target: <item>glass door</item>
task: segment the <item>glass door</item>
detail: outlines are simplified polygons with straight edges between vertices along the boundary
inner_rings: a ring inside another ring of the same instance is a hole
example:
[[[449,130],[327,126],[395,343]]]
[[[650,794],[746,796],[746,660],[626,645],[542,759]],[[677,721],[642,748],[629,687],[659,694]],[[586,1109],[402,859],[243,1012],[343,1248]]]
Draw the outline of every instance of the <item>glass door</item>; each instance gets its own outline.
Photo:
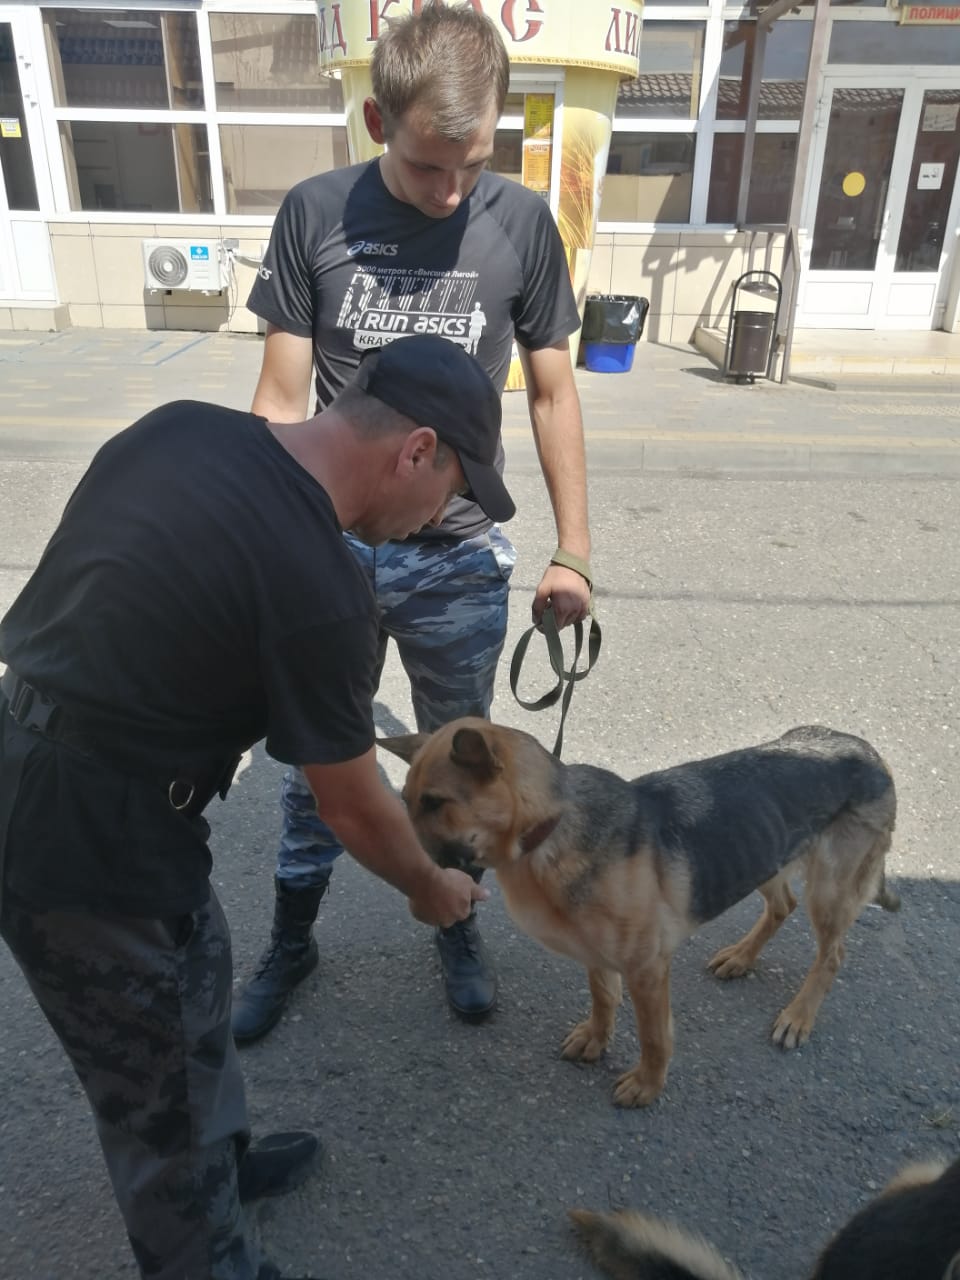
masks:
[[[33,68],[26,25],[35,15],[26,10],[0,6],[0,298],[10,301],[50,301],[56,296],[48,229],[41,212],[41,197],[49,194],[41,190],[37,175],[48,179]]]
[[[960,155],[960,87],[947,89],[926,90],[923,94],[916,132],[901,228],[896,251],[895,272],[913,274],[937,272],[943,251]]]
[[[814,142],[812,177],[805,224],[809,229],[797,321],[800,326],[903,329],[935,327],[942,310],[949,242],[947,234],[954,205],[960,141],[960,89],[915,78],[896,84],[826,78],[822,103],[824,107]]]

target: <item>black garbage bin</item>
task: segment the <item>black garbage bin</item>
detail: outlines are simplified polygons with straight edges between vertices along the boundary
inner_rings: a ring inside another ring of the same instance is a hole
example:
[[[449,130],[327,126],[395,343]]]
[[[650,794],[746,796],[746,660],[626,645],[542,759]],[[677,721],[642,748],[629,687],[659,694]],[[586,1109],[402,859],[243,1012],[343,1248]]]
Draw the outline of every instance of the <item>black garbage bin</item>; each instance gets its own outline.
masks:
[[[630,295],[611,295],[593,294],[586,298],[581,338],[586,369],[595,372],[625,372],[631,369],[636,344],[642,333],[649,302],[646,298]]]
[[[774,329],[775,311],[738,310],[733,313],[728,373],[748,377],[767,374]]]
[[[738,383],[753,382],[757,376],[769,376],[770,372],[782,296],[782,283],[775,274],[766,270],[755,269],[742,274],[733,285],[722,376],[733,376]],[[739,305],[743,294],[764,300],[769,304],[766,309],[743,307]]]

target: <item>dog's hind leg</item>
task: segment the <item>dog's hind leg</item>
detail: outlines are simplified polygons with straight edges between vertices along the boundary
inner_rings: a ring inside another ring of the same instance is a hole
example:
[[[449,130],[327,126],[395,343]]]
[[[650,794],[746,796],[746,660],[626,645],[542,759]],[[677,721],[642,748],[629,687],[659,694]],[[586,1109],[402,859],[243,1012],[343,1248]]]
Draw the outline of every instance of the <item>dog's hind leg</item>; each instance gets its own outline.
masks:
[[[759,919],[748,933],[737,942],[720,949],[708,962],[708,966],[718,978],[727,979],[743,976],[752,968],[762,949],[796,907],[797,901],[788,882],[792,866],[783,870],[776,876],[759,887],[759,891],[764,899],[764,909]]]
[[[562,1058],[585,1061],[594,1061],[602,1055],[613,1036],[617,1010],[622,998],[622,979],[616,971],[598,968],[588,970],[588,976],[592,1002],[589,1016],[573,1028],[564,1041],[561,1052]]]
[[[785,1049],[793,1049],[808,1039],[823,1000],[831,986],[845,956],[844,937],[865,904],[876,895],[890,838],[889,831],[879,832],[854,814],[847,814],[834,821],[813,846],[807,863],[806,906],[817,940],[817,957],[798,994],[778,1016],[772,1034],[773,1041]]]

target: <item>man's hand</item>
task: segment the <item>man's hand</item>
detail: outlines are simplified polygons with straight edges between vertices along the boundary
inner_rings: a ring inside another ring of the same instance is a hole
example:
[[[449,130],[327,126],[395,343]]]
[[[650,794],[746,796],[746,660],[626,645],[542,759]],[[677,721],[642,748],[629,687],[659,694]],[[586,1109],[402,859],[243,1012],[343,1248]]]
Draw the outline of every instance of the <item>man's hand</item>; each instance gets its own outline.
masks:
[[[538,625],[547,606],[552,605],[558,629],[587,618],[589,613],[590,586],[578,572],[559,565],[550,564],[543,576],[535,594],[532,609],[533,622]]]
[[[454,869],[442,869],[432,863],[430,869],[423,877],[423,884],[408,898],[411,914],[422,923],[446,928],[468,917],[475,901],[484,901],[489,898],[489,891],[476,883],[464,872]]]

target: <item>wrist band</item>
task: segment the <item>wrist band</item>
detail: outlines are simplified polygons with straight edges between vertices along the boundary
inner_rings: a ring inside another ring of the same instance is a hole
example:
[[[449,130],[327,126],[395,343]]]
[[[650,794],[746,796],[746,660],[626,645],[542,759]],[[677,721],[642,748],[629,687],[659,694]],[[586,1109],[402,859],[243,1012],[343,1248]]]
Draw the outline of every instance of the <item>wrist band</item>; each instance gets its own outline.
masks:
[[[558,547],[551,556],[550,563],[570,569],[583,577],[592,591],[593,584],[590,566],[588,561],[572,553],[566,551]]]

